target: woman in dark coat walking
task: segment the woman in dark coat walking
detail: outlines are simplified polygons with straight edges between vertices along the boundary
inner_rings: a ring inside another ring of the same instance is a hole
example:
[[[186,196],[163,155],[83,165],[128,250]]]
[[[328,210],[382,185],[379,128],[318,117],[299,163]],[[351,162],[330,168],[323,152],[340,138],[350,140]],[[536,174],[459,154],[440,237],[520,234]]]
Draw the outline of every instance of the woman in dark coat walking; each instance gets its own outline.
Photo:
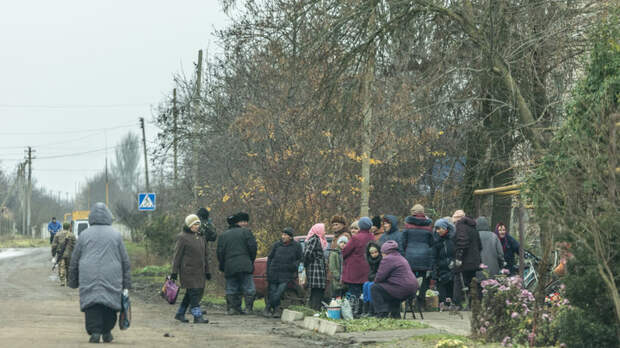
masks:
[[[406,259],[400,255],[398,244],[394,241],[390,240],[385,242],[381,248],[381,252],[383,256],[382,260],[375,278],[375,284],[371,287],[371,291],[374,307],[378,317],[387,317],[388,313],[393,318],[400,318],[400,303],[404,300],[414,295],[418,288],[418,283],[416,278],[410,268]]]
[[[504,254],[504,258],[506,263],[506,267],[510,272],[511,276],[519,271],[515,265],[515,258],[517,254],[518,256],[520,246],[517,240],[510,235],[507,228],[504,223],[500,222],[496,225],[495,233],[498,237]]]
[[[310,299],[310,307],[318,311],[321,309],[321,303],[326,285],[326,263],[324,251],[328,246],[325,236],[325,224],[319,223],[312,226],[306,237],[304,255],[304,266],[306,270],[307,282],[307,287],[311,290]]]
[[[368,280],[368,275],[370,271],[369,265],[365,257],[366,247],[369,242],[374,241],[374,236],[369,232],[372,225],[371,219],[367,217],[362,217],[358,222],[360,231],[353,236],[342,252],[344,265],[342,279],[347,286],[351,295],[354,313],[358,313],[360,308],[359,301],[362,291],[363,284]]]
[[[194,318],[194,323],[208,323],[208,319],[203,317],[203,313],[200,307],[200,302],[204,294],[205,281],[211,278],[209,271],[205,241],[204,236],[199,232],[201,223],[197,215],[191,214],[186,217],[183,230],[177,237],[174,255],[172,265],[172,271],[171,278],[175,281],[180,274],[181,287],[187,289],[176,314],[175,319],[185,323],[189,322],[185,318],[185,314],[188,309]]]

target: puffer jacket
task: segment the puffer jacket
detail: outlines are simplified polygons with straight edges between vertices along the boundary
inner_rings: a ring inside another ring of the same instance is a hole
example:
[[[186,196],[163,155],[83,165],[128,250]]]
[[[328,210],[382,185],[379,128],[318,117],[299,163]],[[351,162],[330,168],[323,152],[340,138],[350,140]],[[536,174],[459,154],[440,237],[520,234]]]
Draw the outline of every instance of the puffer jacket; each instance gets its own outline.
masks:
[[[276,242],[272,247],[267,260],[267,269],[268,281],[278,283],[287,282],[296,278],[299,265],[302,259],[302,250],[301,245],[297,242],[293,240],[286,244],[281,241]]]
[[[413,271],[425,271],[432,270],[434,261],[432,246],[434,239],[432,232],[432,220],[427,218],[424,214],[415,214],[417,215],[407,217],[405,227],[402,232],[402,242],[400,248],[400,252],[404,255]]]
[[[398,228],[398,220],[395,216],[391,215],[385,215],[384,218],[390,221],[390,230],[384,232],[378,240],[378,245],[381,246],[388,240],[394,240],[400,247],[402,236],[402,232]]]
[[[453,228],[448,230],[448,233],[442,237],[435,233],[435,242],[433,246],[434,256],[434,268],[432,278],[433,279],[442,284],[448,283],[453,281],[453,272],[449,265],[454,260],[455,254],[455,245],[454,243],[455,231]]]

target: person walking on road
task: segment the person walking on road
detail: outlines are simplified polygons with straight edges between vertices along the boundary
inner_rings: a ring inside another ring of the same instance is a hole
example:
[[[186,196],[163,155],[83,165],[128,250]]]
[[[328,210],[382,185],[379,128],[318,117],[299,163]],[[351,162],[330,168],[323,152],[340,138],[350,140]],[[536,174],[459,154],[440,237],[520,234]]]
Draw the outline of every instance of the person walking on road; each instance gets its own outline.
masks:
[[[283,230],[280,241],[276,242],[272,247],[267,259],[267,276],[269,287],[268,286],[269,293],[263,315],[268,316],[280,317],[282,311],[280,307],[281,298],[289,283],[297,277],[298,268],[302,258],[302,249],[300,244],[293,239],[294,231],[290,226]]]
[[[481,258],[480,254],[482,247],[479,234],[476,230],[476,221],[472,218],[468,216],[464,216],[458,220],[456,224],[455,245],[456,249],[455,254],[455,271],[454,300],[456,305],[461,306],[465,291],[469,292],[471,282],[479,268],[481,262]]]
[[[51,250],[52,256],[55,260],[55,264],[58,268],[58,273],[61,287],[67,286],[67,276],[68,274],[71,256],[76,242],[76,238],[70,230],[70,223],[65,222],[63,225],[63,230],[55,235],[52,244]]]
[[[185,313],[189,310],[194,318],[194,323],[208,323],[208,319],[203,317],[203,313],[200,307],[200,302],[204,294],[205,281],[211,279],[208,263],[206,244],[204,237],[200,232],[201,221],[197,215],[191,214],[185,218],[182,232],[177,235],[176,242],[172,264],[172,270],[171,279],[176,280],[179,275],[182,288],[186,289],[183,299],[175,315],[175,319],[185,323],[189,322],[185,317]]]
[[[485,216],[481,216],[476,219],[476,228],[479,234],[482,246],[481,255],[481,263],[487,266],[486,271],[482,270],[477,272],[477,280],[483,280],[488,277],[492,278],[500,273],[501,268],[504,266],[504,253],[499,239],[490,229],[490,225],[488,220]]]
[[[369,242],[374,241],[374,237],[370,232],[373,223],[369,217],[363,217],[357,222],[360,230],[357,234],[353,236],[342,252],[343,258],[343,269],[342,280],[347,285],[350,296],[354,316],[358,316],[361,309],[360,298],[363,289],[363,285],[368,279],[370,268],[365,256],[366,254],[366,248]]]
[[[219,263],[219,270],[224,273],[226,280],[226,291],[227,313],[230,315],[252,313],[256,291],[253,279],[254,263],[257,252],[257,243],[254,235],[248,227],[249,223],[249,214],[242,212],[226,218],[230,228],[219,237],[217,245],[217,256]],[[241,308],[243,295],[245,298],[245,312]]]
[[[384,243],[381,248],[382,260],[380,264],[375,278],[375,282],[371,288],[371,294],[374,308],[379,318],[389,317],[400,319],[400,305],[402,301],[414,295],[418,288],[418,283],[407,261],[399,252],[399,245],[394,241],[391,240]]]
[[[69,287],[74,288],[79,288],[80,308],[85,314],[85,322],[86,330],[90,337],[89,343],[99,343],[101,338],[107,344],[113,340],[111,332],[117,320],[117,312],[121,310],[121,298],[123,294],[127,295],[131,285],[131,274],[129,258],[121,236],[120,232],[111,226],[113,220],[112,215],[104,203],[100,202],[94,205],[89,215],[89,227],[81,233],[71,257],[69,277]]]
[[[319,223],[312,226],[308,233],[305,241],[304,260],[304,266],[306,270],[307,280],[307,286],[310,290],[310,295],[309,304],[312,309],[319,311],[321,308],[321,303],[326,286],[326,280],[327,276],[326,267],[326,263],[324,251],[328,247],[328,243],[325,237],[325,224]]]
[[[57,222],[55,217],[52,217],[51,221],[48,224],[48,231],[50,235],[50,244],[53,243],[54,236],[62,229],[62,225],[58,222]]]

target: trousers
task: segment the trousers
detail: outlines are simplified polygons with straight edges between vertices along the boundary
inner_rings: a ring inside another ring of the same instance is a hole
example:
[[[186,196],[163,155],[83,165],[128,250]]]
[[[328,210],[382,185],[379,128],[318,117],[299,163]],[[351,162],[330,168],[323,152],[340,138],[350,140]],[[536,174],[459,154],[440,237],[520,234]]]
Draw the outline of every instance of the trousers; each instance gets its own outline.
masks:
[[[114,327],[116,323],[117,319],[117,314],[115,310],[105,306],[101,304],[95,304],[85,309],[85,325],[87,333],[91,335],[94,333],[100,334],[109,333]]]

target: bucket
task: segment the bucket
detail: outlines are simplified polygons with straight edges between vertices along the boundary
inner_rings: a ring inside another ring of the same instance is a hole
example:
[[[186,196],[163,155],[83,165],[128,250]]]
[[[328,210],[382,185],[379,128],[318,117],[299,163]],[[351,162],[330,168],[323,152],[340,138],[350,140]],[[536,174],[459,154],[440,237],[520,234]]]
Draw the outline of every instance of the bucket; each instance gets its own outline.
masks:
[[[341,319],[341,307],[328,307],[327,310],[327,314],[328,318],[333,319]]]

